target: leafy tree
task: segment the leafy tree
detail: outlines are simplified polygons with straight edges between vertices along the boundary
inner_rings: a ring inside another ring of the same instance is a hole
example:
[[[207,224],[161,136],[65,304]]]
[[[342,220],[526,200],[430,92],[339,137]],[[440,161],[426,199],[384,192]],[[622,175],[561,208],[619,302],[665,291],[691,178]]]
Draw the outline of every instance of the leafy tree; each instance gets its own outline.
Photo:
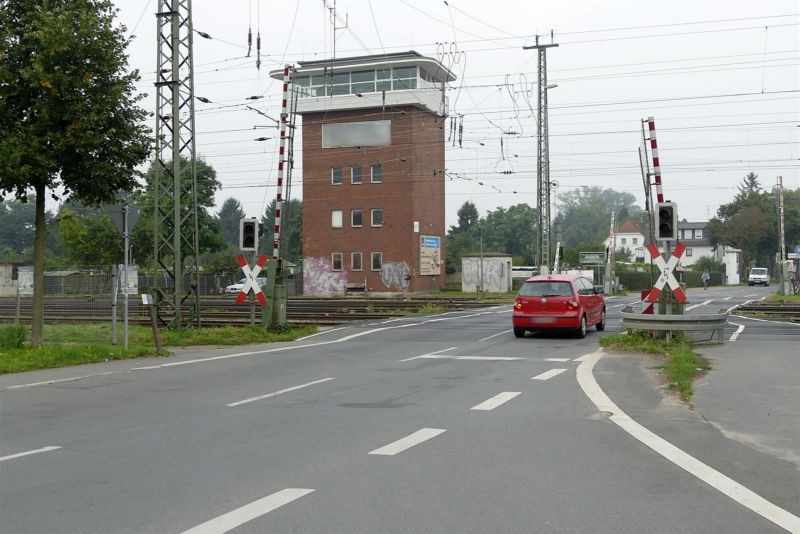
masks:
[[[240,226],[241,219],[245,217],[245,213],[239,201],[231,197],[225,200],[217,215],[219,221],[222,238],[226,244],[238,247]]]
[[[59,212],[58,219],[61,238],[65,246],[66,260],[70,262],[75,266],[94,266],[105,265],[122,262],[124,251],[123,237],[117,230],[111,216],[101,208],[91,210],[82,214],[67,207]]]
[[[716,261],[711,257],[703,256],[690,266],[691,271],[702,272],[706,271],[710,273],[713,272],[719,272],[724,273],[727,271],[724,263]]]
[[[298,264],[302,261],[302,202],[296,199],[283,203],[282,222],[285,232],[284,236],[283,259]],[[262,233],[259,239],[259,250],[271,257],[272,251],[274,232],[276,201],[273,199],[260,220]]]
[[[479,214],[476,205],[470,201],[465,201],[457,212],[458,222],[458,226],[451,226],[449,234],[453,234],[468,232],[479,220]]]
[[[211,214],[210,210],[214,207],[214,194],[222,186],[216,178],[216,171],[204,161],[198,158],[195,164],[197,187],[198,217],[199,233],[198,237],[200,254],[217,252],[224,248],[224,242],[221,233],[219,220]],[[154,196],[155,172],[155,164],[152,162],[145,176],[146,182],[145,190],[137,195],[137,202],[140,207],[140,219],[132,230],[132,242],[134,255],[139,258],[147,258],[153,262],[155,201]],[[190,166],[189,161],[182,157],[181,168],[184,172],[181,179],[188,182],[190,178]],[[173,164],[168,162],[168,167]]]
[[[630,193],[621,193],[613,190],[587,186],[576,190],[564,193],[559,195],[563,242],[566,247],[574,247],[580,243],[601,243],[608,236],[610,225],[610,213],[615,212],[617,216],[617,221],[621,222],[626,218],[637,216],[643,210],[634,204],[636,198]]]
[[[757,175],[751,172],[745,178],[739,189],[740,193],[730,203],[721,205],[718,209],[717,216],[711,219],[707,227],[708,236],[713,245],[721,244],[741,249],[744,266],[754,264],[771,267],[778,252],[778,234],[777,191],[770,192],[762,191],[757,181]],[[800,242],[800,190],[784,192],[784,215],[787,246]]]
[[[33,246],[35,230],[35,209],[33,203],[25,203],[12,199],[0,203],[0,250],[7,254],[13,253],[20,255],[31,252]]]
[[[134,82],[139,79],[138,72],[127,72],[125,27],[114,25],[115,8],[110,0],[16,0],[0,4],[0,133],[0,192],[14,194],[20,201],[26,201],[31,190],[35,191],[34,292],[32,331],[32,346],[41,346],[43,319],[43,272],[46,232],[45,195],[49,193],[54,199],[74,197],[89,205],[111,200],[118,191],[130,190],[136,185],[137,167],[150,152],[149,132],[144,122],[148,114],[137,104],[142,97],[135,94]]]
[[[498,251],[515,256],[523,256],[532,260],[535,233],[534,232],[538,219],[537,210],[526,204],[517,204],[506,209],[501,207],[487,213],[486,219],[481,220],[480,225],[486,229],[484,233],[484,250]]]
[[[738,187],[739,192],[735,198],[739,201],[744,200],[753,195],[760,194],[763,190],[758,180],[758,175],[751,171],[744,178],[742,182]]]

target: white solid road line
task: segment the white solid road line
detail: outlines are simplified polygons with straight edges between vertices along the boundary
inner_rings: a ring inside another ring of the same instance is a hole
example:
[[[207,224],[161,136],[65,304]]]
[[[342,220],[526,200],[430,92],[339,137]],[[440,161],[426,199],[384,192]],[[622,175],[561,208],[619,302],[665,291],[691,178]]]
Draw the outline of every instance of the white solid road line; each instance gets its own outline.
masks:
[[[741,332],[745,329],[745,325],[740,324],[731,322],[730,324],[737,326],[738,326],[737,331],[733,334],[731,336],[729,340],[731,342],[735,342]]]
[[[287,488],[222,515],[186,531],[182,534],[220,534],[225,533],[256,518],[266,514],[314,491],[313,489],[293,488]]]
[[[481,339],[479,339],[479,342],[487,341],[488,340],[498,336],[512,332],[512,330],[505,330],[500,332],[486,337]]]
[[[58,383],[74,381],[92,377],[108,375],[114,372],[103,372],[105,373],[100,373],[68,378],[52,380],[26,384],[10,386],[5,389],[18,389]]]
[[[734,297],[730,296],[722,299],[721,300],[725,301],[730,300]]]
[[[712,302],[712,300],[707,300],[703,302],[702,303],[693,305],[686,308],[686,311],[689,311],[698,307],[706,305]]]
[[[793,323],[782,321],[778,321],[762,319],[753,317],[737,315],[735,314],[731,314],[732,317],[735,317],[740,319],[747,320],[762,322],[766,322],[778,325],[800,326],[800,323]]]
[[[435,355],[440,353],[449,351],[457,349],[459,347],[449,347],[451,348],[444,349],[430,353],[427,353],[423,355],[412,357],[406,359],[398,360],[401,362],[409,361],[421,358],[427,356]]]
[[[602,349],[583,357],[585,358],[577,370],[577,379],[584,392],[600,411],[611,414],[610,420],[638,440],[665,458],[739,503],[790,532],[800,532],[800,518],[772,503],[718,471],[703,463],[652,432],[632,419],[613,403],[597,383],[592,373],[594,366],[603,354]]]
[[[743,296],[745,297],[745,298],[758,296],[758,294],[748,294]]]
[[[543,361],[552,362],[567,362],[571,360],[570,358],[547,358]]]
[[[445,429],[423,428],[406,437],[402,438],[383,447],[374,450],[368,453],[371,455],[380,455],[393,456],[407,449],[437,436],[445,431]]]
[[[338,331],[342,330],[349,327],[337,327],[339,328],[335,328],[327,330],[320,331],[316,333],[296,339],[295,341],[299,342],[302,341],[318,336]]]
[[[228,407],[233,407],[256,401],[261,400],[304,388],[313,385],[329,381],[334,379],[333,377],[329,377],[304,384],[287,388],[278,391],[232,403],[225,405]]]
[[[734,305],[727,309],[728,314],[729,313],[736,308],[742,306],[742,307],[745,306],[751,302],[753,302],[750,300],[748,300],[744,302],[743,303]]]
[[[521,392],[503,392],[471,408],[471,410],[491,411],[492,410],[521,394]]]
[[[560,374],[568,370],[566,369],[552,369],[548,371],[540,374],[531,378],[531,380],[547,380]]]
[[[440,355],[423,355],[411,359],[433,359],[456,360],[479,361],[519,361],[524,360],[527,358],[517,357],[496,357],[476,356],[464,355],[460,356]]]
[[[63,448],[59,446],[48,446],[39,449],[22,452],[5,456],[0,458],[0,462],[30,455],[51,451]]]

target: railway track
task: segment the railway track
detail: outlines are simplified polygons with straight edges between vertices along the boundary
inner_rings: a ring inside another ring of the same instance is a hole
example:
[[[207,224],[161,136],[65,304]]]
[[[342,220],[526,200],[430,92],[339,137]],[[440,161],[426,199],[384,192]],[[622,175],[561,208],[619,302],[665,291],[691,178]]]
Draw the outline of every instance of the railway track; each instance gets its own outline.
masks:
[[[775,318],[784,318],[793,321],[800,321],[800,304],[796,303],[777,303],[772,302],[766,303],[750,304],[738,307],[736,311],[747,313],[759,314],[769,316]]]
[[[289,299],[287,307],[287,320],[292,323],[301,324],[332,325],[357,321],[386,319],[428,310],[452,311],[498,305],[497,301],[479,301],[462,297],[442,298],[429,298],[415,297],[406,299],[349,298],[333,299]],[[111,299],[106,296],[73,297],[45,299],[45,322],[49,324],[66,323],[100,323],[111,322],[112,314]],[[212,326],[250,324],[250,307],[248,303],[237,305],[228,297],[215,298],[205,298],[200,301],[202,324]],[[137,300],[131,299],[129,303],[129,322],[133,324],[149,324],[149,311]],[[0,323],[14,322],[16,315],[16,301],[12,299],[0,299]],[[31,300],[27,299],[20,302],[20,321],[24,323],[31,320]],[[255,309],[256,325],[261,323],[261,308],[257,305]],[[117,316],[121,319],[123,306],[121,300],[117,305]]]

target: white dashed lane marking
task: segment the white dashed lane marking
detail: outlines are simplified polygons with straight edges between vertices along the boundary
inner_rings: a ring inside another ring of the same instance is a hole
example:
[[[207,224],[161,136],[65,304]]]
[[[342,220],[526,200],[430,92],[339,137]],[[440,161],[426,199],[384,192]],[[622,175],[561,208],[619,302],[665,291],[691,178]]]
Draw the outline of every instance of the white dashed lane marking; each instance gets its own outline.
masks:
[[[297,390],[335,379],[333,377],[329,377],[304,384],[287,388],[281,390],[266,394],[231,403],[226,405],[228,407],[233,407],[256,401],[274,397],[289,392]]]
[[[248,504],[197,526],[184,532],[183,534],[220,534],[228,532],[241,525],[268,513],[313,492],[313,489],[293,488],[287,488]]]
[[[369,453],[371,455],[379,455],[392,456],[404,451],[414,446],[431,439],[446,431],[445,429],[423,428],[409,435],[382,447],[374,450]]]
[[[521,394],[521,392],[503,392],[471,408],[471,410],[490,411],[498,407]]]
[[[547,380],[556,376],[568,370],[563,368],[561,369],[552,369],[531,378],[531,380]]]

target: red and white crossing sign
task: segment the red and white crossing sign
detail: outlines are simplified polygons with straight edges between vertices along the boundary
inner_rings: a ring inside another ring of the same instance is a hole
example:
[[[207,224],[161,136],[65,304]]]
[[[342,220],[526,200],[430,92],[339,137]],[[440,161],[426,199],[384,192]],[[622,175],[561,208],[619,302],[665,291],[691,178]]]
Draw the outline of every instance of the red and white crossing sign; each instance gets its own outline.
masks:
[[[261,288],[256,281],[257,277],[267,260],[266,255],[261,255],[252,269],[251,269],[243,255],[238,255],[236,259],[240,266],[247,280],[242,290],[237,296],[235,302],[238,304],[242,304],[250,290],[252,289],[257,298],[262,305],[267,305],[267,300]]]
[[[679,242],[668,261],[664,261],[658,248],[655,244],[651,243],[648,245],[648,249],[654,262],[658,267],[661,273],[654,285],[648,296],[645,300],[649,302],[657,302],[660,295],[665,285],[669,285],[678,301],[682,303],[686,302],[687,298],[685,293],[672,273],[686,248],[685,243]]]

